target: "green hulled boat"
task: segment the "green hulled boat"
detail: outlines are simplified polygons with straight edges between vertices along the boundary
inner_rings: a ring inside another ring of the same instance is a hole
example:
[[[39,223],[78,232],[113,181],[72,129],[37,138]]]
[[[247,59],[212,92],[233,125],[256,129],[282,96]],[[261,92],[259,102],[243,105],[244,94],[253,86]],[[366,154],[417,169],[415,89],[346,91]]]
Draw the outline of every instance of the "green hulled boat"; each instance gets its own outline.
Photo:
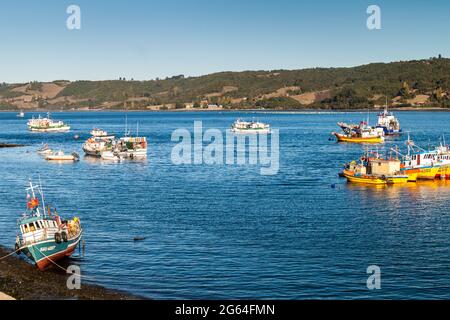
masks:
[[[56,211],[45,207],[43,192],[41,186],[33,186],[30,180],[30,186],[27,190],[27,209],[22,218],[18,221],[20,232],[16,239],[15,249],[18,254],[23,253],[34,262],[41,271],[53,265],[59,260],[72,254],[82,238],[82,229],[80,220],[76,217],[71,220],[62,220]]]

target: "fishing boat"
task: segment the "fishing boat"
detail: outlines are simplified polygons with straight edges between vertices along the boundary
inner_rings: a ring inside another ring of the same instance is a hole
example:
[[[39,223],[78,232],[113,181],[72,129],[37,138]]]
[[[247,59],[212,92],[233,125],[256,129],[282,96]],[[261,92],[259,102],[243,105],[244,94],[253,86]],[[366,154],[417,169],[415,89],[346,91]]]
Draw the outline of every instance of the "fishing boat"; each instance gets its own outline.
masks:
[[[53,152],[48,145],[49,144],[43,144],[42,147],[40,147],[37,151],[38,154],[43,155],[47,155],[52,153]]]
[[[58,151],[50,154],[49,154],[44,158],[48,161],[55,161],[68,162],[72,162],[79,161],[79,156],[78,154],[74,152],[70,154],[66,154],[61,150]]]
[[[450,179],[450,148],[444,144],[441,144],[433,149],[429,150],[426,150],[415,144],[415,143],[408,135],[408,139],[406,143],[408,149],[407,154],[403,154],[396,148],[390,149],[402,157],[401,170],[407,174],[412,173],[416,173],[419,180],[420,179],[430,180],[439,179]]]
[[[39,115],[38,119],[34,117],[28,121],[27,125],[29,130],[35,132],[66,132],[70,130],[70,126],[66,124],[62,121],[58,121],[51,119],[50,114],[51,113],[47,113],[47,117],[43,118]]]
[[[20,232],[16,238],[15,249],[18,254],[24,254],[33,261],[40,270],[44,270],[53,265],[63,258],[71,256],[82,238],[82,229],[80,220],[77,216],[70,220],[63,220],[54,208],[53,213],[50,208],[45,206],[44,195],[41,185],[33,185],[30,180],[29,186],[26,190],[27,194],[27,205],[26,210],[22,217],[18,220],[18,224]]]
[[[101,129],[95,128],[90,132],[91,136],[96,137],[106,137],[108,136],[108,132]]]
[[[107,151],[111,151],[115,148],[116,142],[115,137],[110,135],[105,131],[99,129],[95,129],[91,131],[92,138],[91,136],[83,145],[82,148],[86,155],[100,157],[102,153]]]
[[[377,126],[375,127],[383,129],[385,135],[398,135],[402,133],[402,129],[401,129],[399,120],[395,117],[393,113],[388,111],[387,102],[385,106],[383,113],[382,111],[378,116]]]
[[[25,117],[25,113],[22,111],[21,111],[17,114],[17,118],[24,118]]]
[[[263,122],[253,121],[249,122],[238,119],[233,124],[231,128],[231,131],[235,133],[253,133],[266,134],[270,133],[270,126],[269,124],[261,123]]]
[[[148,147],[147,141],[145,137],[121,137],[116,147],[116,151],[121,154],[124,154],[127,158],[132,159],[141,159],[147,157],[147,145]]]
[[[401,160],[391,157],[387,158],[383,158],[377,152],[371,157],[367,151],[365,156],[361,157],[360,163],[353,161],[347,164],[342,174],[349,182],[354,183],[368,184],[381,185],[400,184],[409,182],[413,182],[417,180],[417,173],[406,173],[401,171]]]
[[[338,142],[361,143],[380,143],[384,142],[384,134],[383,129],[379,128],[374,128],[368,125],[367,122],[362,121],[359,125],[349,124],[341,122],[338,123],[338,125],[343,131],[343,133],[332,132],[333,135],[336,136]]]

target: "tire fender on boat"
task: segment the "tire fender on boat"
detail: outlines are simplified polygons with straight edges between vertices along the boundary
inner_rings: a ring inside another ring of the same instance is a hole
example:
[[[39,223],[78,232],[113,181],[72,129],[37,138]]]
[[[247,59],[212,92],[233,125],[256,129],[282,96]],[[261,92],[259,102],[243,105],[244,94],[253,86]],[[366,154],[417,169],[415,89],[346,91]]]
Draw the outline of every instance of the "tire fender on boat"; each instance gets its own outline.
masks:
[[[66,232],[64,230],[62,233],[61,231],[61,236],[63,241],[66,242],[68,241],[68,237]]]
[[[58,243],[58,244],[62,242],[61,234],[59,233],[55,233],[55,242]]]

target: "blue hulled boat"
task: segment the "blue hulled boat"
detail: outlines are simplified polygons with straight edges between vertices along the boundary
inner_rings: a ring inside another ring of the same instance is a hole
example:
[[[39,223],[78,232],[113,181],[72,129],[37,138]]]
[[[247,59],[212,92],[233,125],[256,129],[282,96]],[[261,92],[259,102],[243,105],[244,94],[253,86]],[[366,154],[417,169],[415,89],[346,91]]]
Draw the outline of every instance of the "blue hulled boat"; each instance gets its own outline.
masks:
[[[398,135],[402,133],[402,128],[401,130],[400,124],[398,120],[393,114],[392,112],[388,112],[387,105],[386,106],[383,112],[381,112],[378,116],[377,128],[382,128],[384,132],[385,135]]]

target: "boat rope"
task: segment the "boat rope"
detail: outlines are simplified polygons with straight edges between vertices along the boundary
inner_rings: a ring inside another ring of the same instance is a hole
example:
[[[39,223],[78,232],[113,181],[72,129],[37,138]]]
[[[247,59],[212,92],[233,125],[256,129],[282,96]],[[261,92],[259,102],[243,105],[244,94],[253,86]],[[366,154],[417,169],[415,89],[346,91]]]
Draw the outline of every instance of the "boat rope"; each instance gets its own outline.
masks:
[[[22,250],[24,247],[22,247],[8,254],[3,257],[0,258],[0,261],[5,259],[14,254]]]
[[[45,254],[46,253],[40,252],[46,259],[59,268],[69,274],[72,274],[78,277],[82,278],[89,279],[93,280],[93,278],[79,274],[77,274],[70,272],[65,268],[58,264]]]

